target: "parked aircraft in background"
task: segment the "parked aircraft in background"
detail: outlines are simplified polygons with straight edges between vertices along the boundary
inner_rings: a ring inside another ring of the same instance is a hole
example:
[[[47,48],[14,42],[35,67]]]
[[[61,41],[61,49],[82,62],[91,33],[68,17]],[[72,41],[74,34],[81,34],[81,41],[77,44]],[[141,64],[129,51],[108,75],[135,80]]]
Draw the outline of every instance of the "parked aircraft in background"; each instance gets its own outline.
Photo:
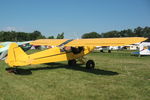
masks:
[[[139,47],[139,52],[133,52],[132,54],[141,56],[146,55],[150,55],[150,42],[143,42],[139,44],[138,49]]]
[[[17,43],[22,49],[27,50],[30,48],[29,42],[30,42],[32,41],[27,41],[25,42],[1,42],[0,45],[0,60],[4,60],[7,55],[8,49],[11,43]]]

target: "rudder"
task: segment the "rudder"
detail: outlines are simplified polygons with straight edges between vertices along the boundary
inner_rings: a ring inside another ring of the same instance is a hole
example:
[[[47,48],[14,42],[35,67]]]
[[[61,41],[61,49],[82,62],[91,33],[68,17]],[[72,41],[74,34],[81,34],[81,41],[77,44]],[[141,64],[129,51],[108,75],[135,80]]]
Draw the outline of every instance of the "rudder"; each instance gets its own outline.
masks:
[[[15,43],[11,43],[11,44],[8,50],[8,55],[6,60],[4,61],[11,67],[26,65],[29,64],[27,62],[29,57],[28,56],[20,47],[17,47],[19,46]]]

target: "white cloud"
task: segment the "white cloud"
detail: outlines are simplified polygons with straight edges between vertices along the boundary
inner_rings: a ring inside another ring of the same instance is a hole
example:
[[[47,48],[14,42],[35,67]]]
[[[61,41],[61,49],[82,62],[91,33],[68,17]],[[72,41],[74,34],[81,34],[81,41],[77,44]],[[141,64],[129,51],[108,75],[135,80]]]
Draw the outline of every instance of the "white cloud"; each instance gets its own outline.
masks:
[[[1,30],[6,31],[23,31],[23,28],[20,28],[12,26],[9,26],[5,27]]]
[[[12,26],[9,26],[3,29],[6,31],[17,31],[17,28]]]

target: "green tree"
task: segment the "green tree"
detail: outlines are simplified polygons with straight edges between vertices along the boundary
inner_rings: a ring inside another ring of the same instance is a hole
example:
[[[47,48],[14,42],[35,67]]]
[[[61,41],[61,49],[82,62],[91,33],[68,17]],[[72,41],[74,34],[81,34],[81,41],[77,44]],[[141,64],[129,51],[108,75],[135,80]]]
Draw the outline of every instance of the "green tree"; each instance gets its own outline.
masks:
[[[0,41],[26,41],[40,39],[46,38],[46,37],[42,35],[39,31],[35,31],[31,33],[20,32],[10,31],[0,31]]]
[[[134,29],[134,33],[136,37],[142,37],[143,35],[143,28],[139,27],[138,27]]]
[[[143,30],[143,36],[146,37],[150,37],[150,27],[145,27]]]
[[[30,41],[31,40],[33,40],[47,38],[40,33],[42,32],[36,31],[35,31],[29,34]]]
[[[91,33],[86,33],[82,35],[82,38],[100,38],[102,36],[96,32],[89,32]]]
[[[121,38],[122,37],[133,37],[134,35],[133,31],[130,29],[126,29],[128,30],[123,30],[119,32]]]
[[[58,34],[56,38],[59,39],[63,39],[64,37],[64,32],[60,33],[62,34]]]
[[[113,37],[121,37],[118,31],[111,31],[109,32],[103,33],[102,36],[106,38]]]
[[[48,39],[54,39],[54,36],[49,36]]]

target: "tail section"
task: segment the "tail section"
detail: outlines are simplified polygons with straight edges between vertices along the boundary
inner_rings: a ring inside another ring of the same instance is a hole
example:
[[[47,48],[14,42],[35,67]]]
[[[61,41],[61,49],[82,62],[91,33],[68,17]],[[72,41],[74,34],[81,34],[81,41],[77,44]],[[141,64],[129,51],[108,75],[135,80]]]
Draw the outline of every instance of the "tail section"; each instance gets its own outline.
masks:
[[[20,66],[24,66],[30,64],[26,62],[29,60],[29,56],[19,47],[18,46],[16,43],[12,43],[9,48],[8,51],[8,55],[6,60],[4,61],[11,67]]]

